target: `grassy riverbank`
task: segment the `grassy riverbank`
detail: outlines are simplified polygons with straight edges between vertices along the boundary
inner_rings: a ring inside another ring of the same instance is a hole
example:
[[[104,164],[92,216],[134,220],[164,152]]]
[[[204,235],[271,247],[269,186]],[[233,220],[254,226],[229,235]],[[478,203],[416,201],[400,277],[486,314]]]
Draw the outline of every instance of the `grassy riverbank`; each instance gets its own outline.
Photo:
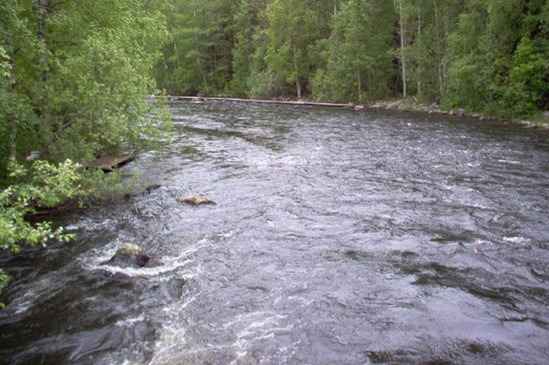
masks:
[[[494,120],[509,121],[532,127],[549,128],[549,115],[546,113],[539,112],[530,117],[524,118],[518,118],[502,117],[497,115],[474,112],[470,112],[462,108],[456,108],[452,109],[440,107],[438,104],[426,104],[417,102],[414,98],[409,98],[405,99],[397,99],[377,101],[368,105],[368,109],[389,110],[394,110],[420,112],[431,114],[449,115],[452,116],[473,118],[481,120],[493,119]]]

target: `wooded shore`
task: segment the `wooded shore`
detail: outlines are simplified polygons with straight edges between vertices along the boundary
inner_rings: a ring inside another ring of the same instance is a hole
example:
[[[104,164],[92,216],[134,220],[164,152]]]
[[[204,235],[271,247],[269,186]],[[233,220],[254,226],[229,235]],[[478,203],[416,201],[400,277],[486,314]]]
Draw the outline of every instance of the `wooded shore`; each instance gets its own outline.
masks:
[[[351,109],[357,111],[380,111],[385,110],[392,111],[415,112],[437,115],[443,115],[484,120],[494,120],[509,121],[525,125],[529,127],[536,127],[549,129],[549,116],[547,113],[538,120],[532,120],[518,119],[514,120],[502,119],[481,113],[473,112],[468,112],[461,108],[448,110],[442,109],[436,104],[427,105],[419,103],[410,98],[406,99],[402,99],[378,101],[366,105],[350,103],[340,103],[318,102],[306,100],[288,100],[266,99],[254,99],[223,97],[183,96],[170,95],[166,97],[171,101],[185,101],[198,104],[210,101],[250,103],[261,104],[302,106],[321,107],[345,109]]]

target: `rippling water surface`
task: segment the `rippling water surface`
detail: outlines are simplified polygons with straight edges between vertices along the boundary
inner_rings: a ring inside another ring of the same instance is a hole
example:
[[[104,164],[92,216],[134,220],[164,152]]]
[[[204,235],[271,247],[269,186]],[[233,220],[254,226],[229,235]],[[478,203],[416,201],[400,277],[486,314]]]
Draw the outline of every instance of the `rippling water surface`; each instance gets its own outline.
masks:
[[[3,299],[10,307],[0,313],[0,364],[122,364],[126,365],[245,364],[549,364],[549,140],[547,132],[505,124],[408,114],[362,113],[317,109],[220,103],[196,105],[182,103],[172,105],[177,134],[174,142],[164,148],[146,153],[124,170],[139,173],[146,184],[160,184],[162,188],[107,206],[61,218],[79,237],[74,243],[0,259],[15,279]],[[123,241],[138,243],[163,263],[155,268],[125,269],[103,264]],[[193,208],[175,202],[178,196],[199,193],[212,198],[218,205]]]

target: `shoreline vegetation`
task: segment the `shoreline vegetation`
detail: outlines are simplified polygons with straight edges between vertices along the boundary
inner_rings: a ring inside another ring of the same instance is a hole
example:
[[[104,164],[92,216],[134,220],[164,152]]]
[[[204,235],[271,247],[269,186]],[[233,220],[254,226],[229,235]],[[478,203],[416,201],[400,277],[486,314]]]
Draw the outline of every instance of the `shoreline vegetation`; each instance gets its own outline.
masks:
[[[204,2],[193,0],[174,0],[172,11],[167,17],[171,37],[163,48],[163,57],[155,69],[158,86],[171,95],[210,95],[257,99],[305,99],[363,105],[382,99],[381,107],[429,111],[425,106],[435,105],[433,112],[453,111],[457,114],[478,112],[492,119],[538,121],[538,115],[549,111],[549,1],[499,0],[394,0],[241,0],[237,1],[219,0]],[[397,99],[403,99],[399,108],[392,105]]]
[[[162,142],[170,134],[171,122],[167,108],[160,100],[153,104],[145,96],[158,92],[153,70],[162,55],[162,48],[169,36],[167,26],[168,1],[159,0],[144,1],[132,0],[97,0],[85,2],[46,0],[29,1],[1,0],[0,5],[0,255],[16,254],[28,247],[45,247],[49,244],[70,241],[74,236],[53,222],[45,212],[61,210],[65,206],[77,206],[115,195],[125,190],[118,173],[106,174],[102,170],[111,170],[129,157],[111,159],[104,156],[119,156],[126,151],[139,151]],[[8,275],[0,268],[0,293],[7,284]]]

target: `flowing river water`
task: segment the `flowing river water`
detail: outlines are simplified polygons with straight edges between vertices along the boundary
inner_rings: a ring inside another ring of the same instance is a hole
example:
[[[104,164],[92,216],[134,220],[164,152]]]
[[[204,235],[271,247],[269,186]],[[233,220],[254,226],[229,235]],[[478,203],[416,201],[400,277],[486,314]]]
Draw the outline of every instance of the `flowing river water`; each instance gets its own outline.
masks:
[[[138,172],[145,183],[162,185],[121,201],[59,218],[79,237],[73,243],[29,251],[17,257],[2,256],[0,263],[15,279],[2,299],[10,306],[0,313],[0,364],[110,364],[133,365],[234,364],[549,364],[549,133],[511,124],[403,113],[356,113],[351,111],[213,102],[201,105],[173,103],[176,139],[165,147],[145,153],[123,170],[127,174]],[[157,267],[136,269],[104,264],[124,241],[137,243],[163,263]],[[218,203],[214,206],[189,207],[176,202],[176,197],[202,193]]]

